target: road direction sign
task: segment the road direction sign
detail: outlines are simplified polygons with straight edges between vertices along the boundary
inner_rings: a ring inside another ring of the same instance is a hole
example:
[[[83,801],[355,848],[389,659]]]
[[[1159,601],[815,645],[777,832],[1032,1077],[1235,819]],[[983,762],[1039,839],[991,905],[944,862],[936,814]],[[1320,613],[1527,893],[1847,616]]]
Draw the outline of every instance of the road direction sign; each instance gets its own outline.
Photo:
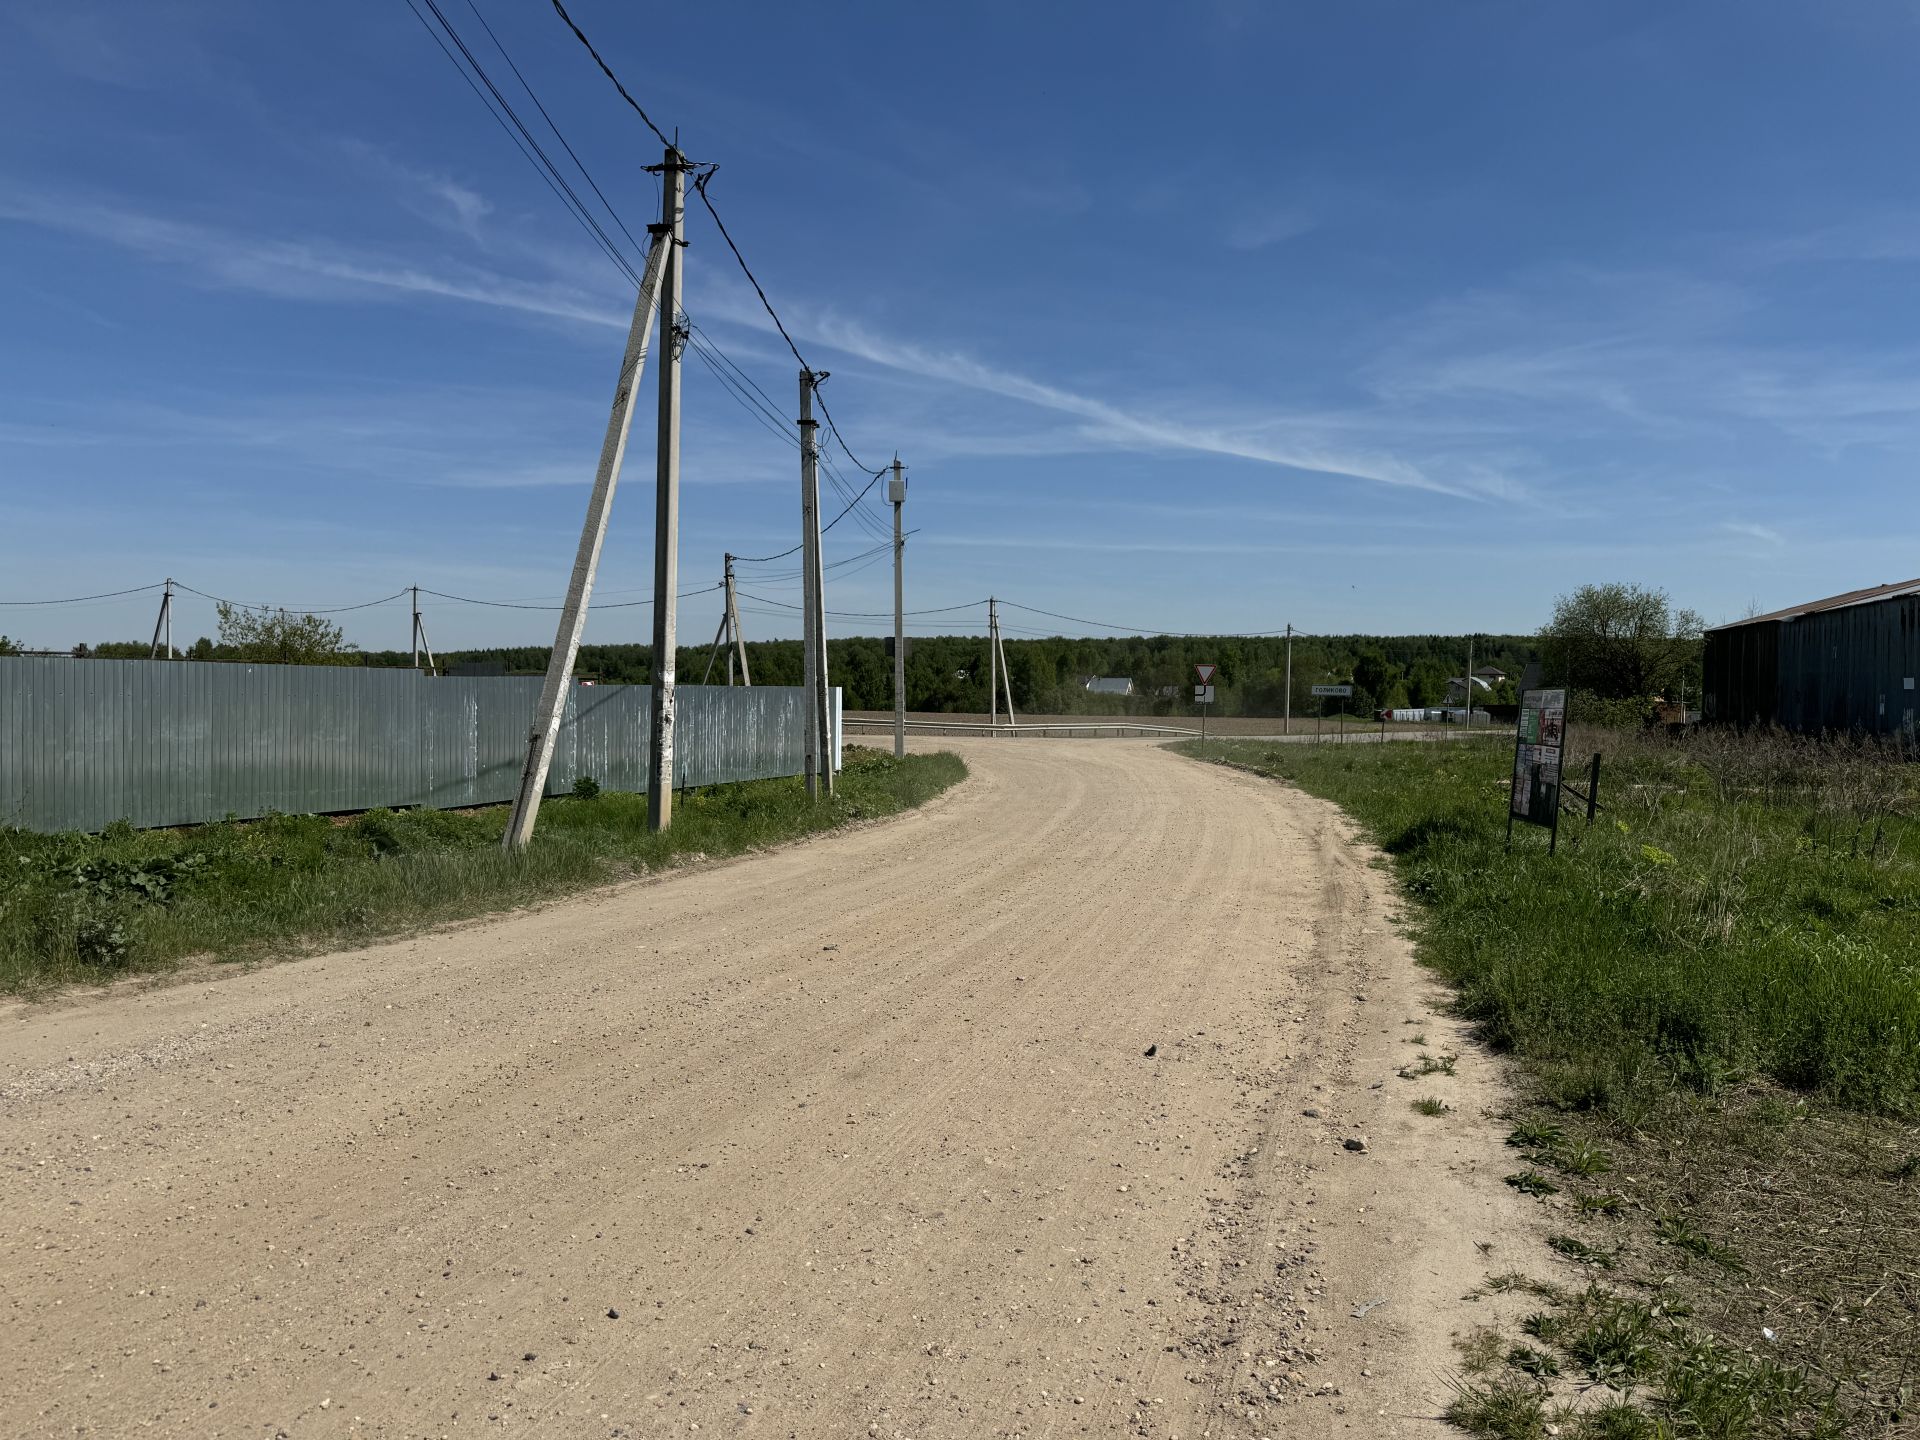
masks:
[[[1215,687],[1209,684],[1194,686],[1194,702],[1210,706],[1215,700]]]
[[[1327,697],[1350,698],[1354,692],[1354,687],[1350,684],[1316,684],[1311,687],[1311,694],[1317,697]]]
[[[1217,665],[1213,663],[1196,663],[1195,669],[1201,685],[1211,685],[1217,670]]]

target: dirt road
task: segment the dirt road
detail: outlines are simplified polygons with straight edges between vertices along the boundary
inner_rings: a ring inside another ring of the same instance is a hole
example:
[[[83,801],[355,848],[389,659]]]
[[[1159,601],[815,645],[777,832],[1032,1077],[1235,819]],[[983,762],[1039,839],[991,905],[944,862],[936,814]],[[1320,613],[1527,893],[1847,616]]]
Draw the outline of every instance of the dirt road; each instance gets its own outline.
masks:
[[[1332,809],[1270,783],[1126,741],[961,744],[974,778],[916,815],[783,851],[427,937],[232,976],[4,1014],[0,1149],[7,1176],[0,1287],[11,1361],[0,1374],[0,1435],[557,1436],[1391,1435],[1440,1433],[1452,1332],[1482,1317],[1460,1294],[1517,1247],[1527,1211],[1503,1189],[1482,1106],[1498,1102],[1485,1060],[1409,1083],[1394,1072],[1419,1054],[1458,1048],[1391,924],[1386,884]],[[1409,1109],[1428,1093],[1455,1107],[1436,1120]]]

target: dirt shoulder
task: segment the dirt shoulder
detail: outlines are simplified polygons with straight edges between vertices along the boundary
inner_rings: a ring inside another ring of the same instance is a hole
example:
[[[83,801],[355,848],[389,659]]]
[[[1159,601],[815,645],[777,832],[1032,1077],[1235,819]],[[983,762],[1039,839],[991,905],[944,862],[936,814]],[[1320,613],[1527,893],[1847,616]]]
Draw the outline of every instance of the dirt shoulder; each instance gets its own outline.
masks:
[[[1462,1296],[1489,1268],[1525,1262],[1534,1210],[1499,1183],[1498,1076],[1452,1031],[1394,923],[1390,886],[1334,808],[1273,784],[1132,742],[962,743],[974,780],[932,809],[757,858],[464,928],[257,972],[11,1016],[0,1074],[0,1151],[14,1178],[0,1274],[18,1361],[0,1381],[0,1431],[10,1434],[340,1435],[757,1433],[762,1434],[1414,1435],[1441,1432],[1453,1333],[1489,1316]],[[1453,1072],[1398,1078],[1422,1053],[1460,1055]],[[1410,1108],[1428,1094],[1450,1107],[1435,1118]]]

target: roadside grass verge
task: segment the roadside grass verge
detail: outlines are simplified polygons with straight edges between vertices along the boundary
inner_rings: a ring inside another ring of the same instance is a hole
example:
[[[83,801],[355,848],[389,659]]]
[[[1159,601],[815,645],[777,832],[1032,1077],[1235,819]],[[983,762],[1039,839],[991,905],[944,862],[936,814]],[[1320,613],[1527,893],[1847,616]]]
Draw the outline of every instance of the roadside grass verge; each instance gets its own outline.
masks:
[[[832,802],[809,803],[801,779],[753,781],[685,791],[676,796],[673,826],[664,835],[648,832],[644,795],[606,792],[544,801],[534,842],[513,856],[499,846],[509,806],[460,811],[374,810],[349,819],[286,815],[188,828],[140,831],[118,824],[99,836],[0,830],[0,991],[27,994],[171,968],[190,956],[231,962],[308,952],[501,910],[692,861],[734,855],[918,806],[966,776],[963,761],[946,753],[907,756],[849,747]]]
[[[1544,833],[1521,825],[1504,849],[1510,749],[1410,744],[1374,748],[1218,743],[1201,756],[1286,781],[1344,806],[1392,858],[1422,960],[1453,984],[1459,1009],[1488,1044],[1515,1057],[1527,1107],[1515,1116],[1513,1185],[1552,1211],[1559,1254],[1582,1274],[1581,1288],[1548,1293],[1528,1335],[1498,1339],[1541,1346],[1555,1368],[1616,1396],[1610,1408],[1568,1395],[1569,1380],[1494,1361],[1464,1387],[1453,1417],[1474,1434],[1601,1436],[1878,1436],[1920,1430],[1920,932],[1920,768],[1870,746],[1714,735],[1688,741],[1576,730],[1568,742],[1569,774],[1603,751],[1600,819],[1563,815],[1559,856],[1547,857]]]

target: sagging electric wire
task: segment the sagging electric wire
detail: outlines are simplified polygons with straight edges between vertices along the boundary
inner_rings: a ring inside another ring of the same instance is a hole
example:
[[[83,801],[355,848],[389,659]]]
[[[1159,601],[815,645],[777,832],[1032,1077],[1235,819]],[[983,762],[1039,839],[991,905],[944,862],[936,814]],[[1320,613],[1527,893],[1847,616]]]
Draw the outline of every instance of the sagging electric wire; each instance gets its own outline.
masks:
[[[372,608],[404,598],[410,593],[410,586],[380,599],[348,605],[311,608],[268,603],[239,602],[202,591],[174,580],[173,589],[240,610],[320,615],[345,613]]]
[[[127,589],[87,596],[37,600],[16,600],[0,601],[0,605],[13,607],[52,606],[89,602],[148,592],[165,588],[166,582],[156,582],[152,584]]]
[[[404,1],[491,114],[548,184],[567,209],[637,291],[643,282],[634,264],[606,232],[494,82],[435,0]],[[442,28],[438,32],[419,7],[424,4]],[[449,39],[465,59],[464,66],[445,42]],[[615,222],[625,234],[625,227],[614,213]]]

